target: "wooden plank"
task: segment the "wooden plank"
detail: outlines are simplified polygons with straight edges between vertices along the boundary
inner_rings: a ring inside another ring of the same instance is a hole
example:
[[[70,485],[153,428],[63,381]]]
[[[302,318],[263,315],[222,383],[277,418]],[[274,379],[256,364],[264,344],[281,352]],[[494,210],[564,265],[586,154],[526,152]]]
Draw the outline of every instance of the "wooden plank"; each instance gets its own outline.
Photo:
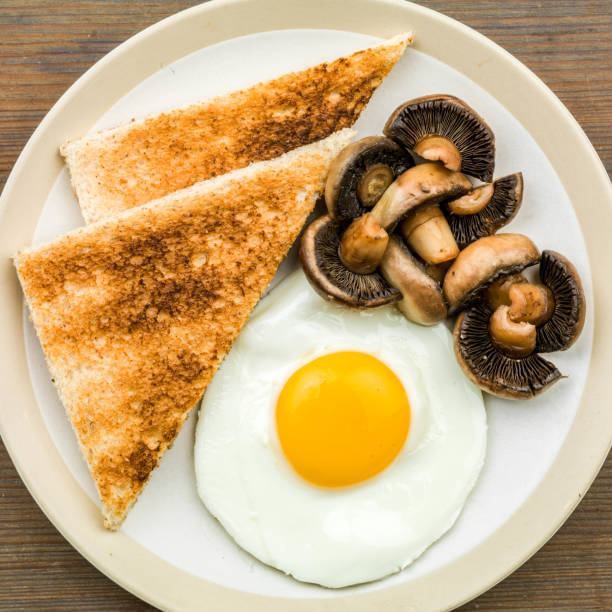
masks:
[[[128,37],[156,21],[198,2],[137,0],[0,0],[0,190],[18,155],[37,124],[62,93],[98,59]],[[540,76],[568,107],[585,130],[609,171],[612,167],[612,53],[612,3],[608,0],[558,0],[554,2],[518,0],[427,0],[420,3],[469,24],[508,50]],[[2,444],[0,449],[0,610],[147,610],[152,609],[115,585],[74,551],[43,515],[20,480]],[[612,461],[611,457],[575,513],[543,549],[506,580],[460,610],[464,612],[476,610],[612,610]]]

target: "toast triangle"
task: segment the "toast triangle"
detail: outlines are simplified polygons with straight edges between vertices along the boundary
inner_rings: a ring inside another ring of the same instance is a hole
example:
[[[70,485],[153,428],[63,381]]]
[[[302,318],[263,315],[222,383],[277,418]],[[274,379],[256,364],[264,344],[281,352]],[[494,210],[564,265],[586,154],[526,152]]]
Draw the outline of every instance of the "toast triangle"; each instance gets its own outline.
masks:
[[[191,185],[245,166],[255,161],[272,159],[290,150],[322,139],[334,132],[353,125],[377,88],[412,40],[411,34],[402,34],[377,45],[318,65],[199,103],[141,119],[62,144],[60,150],[69,168],[72,185],[87,223],[97,221]]]
[[[78,229],[46,244],[21,251],[13,258],[50,371],[100,495],[106,528],[118,528],[204,390],[297,236],[323,187],[331,161],[353,136],[352,130],[345,129],[313,144],[190,187],[103,221]]]

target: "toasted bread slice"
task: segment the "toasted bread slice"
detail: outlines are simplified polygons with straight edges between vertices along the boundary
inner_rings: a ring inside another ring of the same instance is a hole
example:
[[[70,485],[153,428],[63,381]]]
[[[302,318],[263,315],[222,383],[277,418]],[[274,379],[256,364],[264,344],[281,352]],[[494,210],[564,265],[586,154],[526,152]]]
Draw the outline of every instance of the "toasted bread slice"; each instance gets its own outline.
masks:
[[[14,261],[50,371],[97,486],[103,505],[105,527],[117,529],[165,452],[172,443],[191,409],[195,405],[299,232],[322,190],[331,161],[354,134],[347,128],[326,139],[288,153],[272,161],[261,162],[193,186],[107,220],[74,231],[47,244],[18,252]]]
[[[142,119],[66,143],[59,149],[69,168],[73,187],[87,222],[97,221],[191,185],[245,166],[252,162],[271,159],[293,149],[322,139],[336,131],[353,125],[376,89],[412,40],[410,34],[403,34],[371,48],[325,63],[200,103]]]

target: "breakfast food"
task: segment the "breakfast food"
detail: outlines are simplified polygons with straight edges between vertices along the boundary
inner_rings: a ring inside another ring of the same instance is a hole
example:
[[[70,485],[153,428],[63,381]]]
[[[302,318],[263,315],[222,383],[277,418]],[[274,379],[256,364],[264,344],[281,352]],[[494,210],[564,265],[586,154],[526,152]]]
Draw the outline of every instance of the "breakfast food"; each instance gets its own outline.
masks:
[[[204,180],[246,166],[252,162],[271,159],[298,147],[320,140],[339,130],[353,125],[378,87],[412,40],[411,34],[404,33],[367,49],[200,103],[134,121],[124,125],[67,142],[60,149],[70,171],[72,183],[86,222],[94,222]]]
[[[430,95],[414,99],[399,106],[390,116],[383,129],[384,135],[429,160],[442,162],[449,170],[460,171],[483,181],[492,181],[495,163],[495,137],[490,127],[474,110],[463,101],[451,95]]]
[[[301,238],[299,255],[305,273],[313,288],[326,300],[361,309],[372,308],[399,301],[401,297],[399,290],[391,286],[377,273],[369,274],[353,273],[344,265],[339,256],[340,234],[342,226],[329,215],[324,215],[310,223]]]
[[[485,290],[471,296],[471,305],[458,317],[455,327],[455,350],[458,361],[467,376],[481,388],[495,395],[512,399],[534,397],[561,378],[561,374],[554,364],[542,358],[539,354],[568,349],[580,335],[584,324],[586,309],[583,289],[575,268],[565,257],[553,251],[545,251],[533,263],[539,263],[539,283],[530,283],[522,274],[511,273],[525,268],[528,264],[525,259],[503,276],[489,272],[489,279],[481,283]],[[483,254],[477,241],[470,245],[477,256]],[[503,239],[514,235],[503,234],[480,240]],[[458,275],[465,263],[457,259]]]
[[[414,251],[429,263],[436,264],[453,259],[458,253],[458,248],[447,222],[439,210],[438,203],[444,199],[450,199],[464,194],[472,187],[469,179],[459,172],[451,171],[436,163],[424,163],[415,166],[406,171],[396,180],[387,189],[369,212],[354,220],[343,236],[341,243],[345,240],[345,235],[353,233],[357,236],[362,235],[361,225],[369,216],[373,217],[380,227],[388,231],[400,223],[400,231]],[[372,271],[378,266],[380,260],[374,264]]]
[[[460,250],[468,245],[476,240],[493,234],[506,225],[516,216],[522,203],[523,183],[522,173],[518,172],[477,187],[457,199],[445,202],[445,215],[452,233]]]
[[[486,417],[481,393],[463,377],[452,353],[452,336],[443,324],[429,329],[410,323],[392,307],[364,314],[322,302],[308,285],[302,271],[296,271],[260,302],[207,390],[199,415],[194,456],[198,491],[204,503],[239,545],[262,561],[302,580],[335,588],[375,580],[404,568],[452,526],[477,478],[484,460],[486,441]]]
[[[449,306],[449,313],[454,314],[463,309],[477,298],[482,290],[502,276],[519,273],[526,268],[534,265],[539,261],[540,255],[538,248],[528,237],[520,234],[505,233],[482,238],[469,245],[462,251],[449,269],[444,279],[443,292]]]
[[[269,162],[262,162],[193,186],[99,223],[81,228],[44,245],[22,251],[15,256],[15,264],[50,371],[102,499],[106,527],[117,529],[205,388],[299,232],[323,187],[331,161],[354,135],[347,128],[318,142],[298,149]]]
[[[433,325],[447,317],[447,307],[439,284],[423,269],[402,240],[398,236],[393,236],[380,264],[380,272],[390,285],[397,288],[402,293],[402,299],[396,303],[398,308],[409,320],[422,325]]]
[[[351,220],[363,214],[377,202],[390,184],[406,170],[414,165],[412,157],[393,141],[383,136],[370,136],[348,145],[333,161],[326,183],[325,198],[330,215],[337,220]]]
[[[455,352],[465,374],[484,391],[505,398],[532,398],[562,377],[554,365],[540,357],[539,353],[566,349],[578,338],[583,326],[586,308],[580,279],[573,265],[561,255],[548,250],[541,253],[526,235],[495,233],[513,219],[522,206],[523,175],[519,172],[492,181],[495,161],[495,138],[490,127],[464,102],[448,94],[418,98],[400,105],[390,116],[383,130],[384,136],[365,138],[348,146],[332,164],[325,191],[328,214],[313,221],[301,237],[300,259],[309,282],[324,299],[353,308],[369,309],[392,303],[412,322],[431,326],[450,316],[459,315],[455,330]],[[541,283],[531,284],[519,272],[539,263]],[[473,185],[467,174],[489,183]]]

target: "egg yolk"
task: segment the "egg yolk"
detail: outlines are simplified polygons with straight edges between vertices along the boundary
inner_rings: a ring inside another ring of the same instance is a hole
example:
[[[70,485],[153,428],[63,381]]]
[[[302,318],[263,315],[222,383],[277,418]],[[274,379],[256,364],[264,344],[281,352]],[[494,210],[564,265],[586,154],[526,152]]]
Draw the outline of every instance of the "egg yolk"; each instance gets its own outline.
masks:
[[[361,482],[379,473],[391,463],[400,451],[407,437],[410,425],[410,406],[406,392],[400,380],[389,367],[373,356],[360,352],[344,351],[326,355],[313,360],[294,372],[285,384],[278,399],[276,409],[276,424],[281,447],[292,466],[303,478],[315,485],[330,487],[341,487]]]

